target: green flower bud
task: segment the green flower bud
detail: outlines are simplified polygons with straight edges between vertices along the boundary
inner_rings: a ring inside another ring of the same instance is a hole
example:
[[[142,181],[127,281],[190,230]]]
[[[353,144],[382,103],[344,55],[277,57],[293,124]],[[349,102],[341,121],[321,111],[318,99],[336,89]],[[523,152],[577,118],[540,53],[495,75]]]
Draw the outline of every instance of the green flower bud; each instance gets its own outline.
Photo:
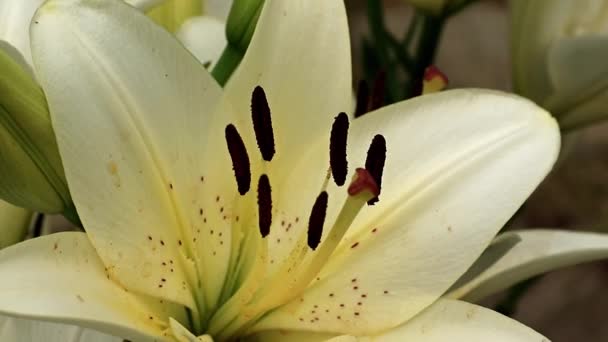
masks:
[[[264,4],[264,0],[235,0],[232,5],[227,21],[226,32],[228,43],[243,54],[245,53],[251,40],[260,14]]]
[[[605,76],[608,71],[608,23],[605,19],[608,15],[607,0],[562,0],[558,1],[546,0],[511,0],[512,23],[512,41],[514,80],[514,86],[517,93],[533,100],[548,110],[555,116],[563,130],[570,130],[582,127],[608,118],[608,80]]]
[[[49,115],[48,109],[44,93],[29,73],[2,49],[0,49],[0,198],[18,206],[47,213],[74,212]]]
[[[26,209],[14,206],[6,202],[0,200],[0,249],[13,245],[24,240],[27,234],[32,218],[32,212]]]

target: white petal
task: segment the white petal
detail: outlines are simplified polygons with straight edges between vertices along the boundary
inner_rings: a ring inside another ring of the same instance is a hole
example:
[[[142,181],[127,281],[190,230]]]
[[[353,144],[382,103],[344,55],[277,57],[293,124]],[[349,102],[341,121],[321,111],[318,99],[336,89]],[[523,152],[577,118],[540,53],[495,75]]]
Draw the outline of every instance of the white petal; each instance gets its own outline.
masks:
[[[32,218],[32,212],[26,209],[18,207],[4,201],[0,200],[0,249],[17,243],[23,240],[27,234]]]
[[[41,341],[52,342],[123,342],[122,338],[115,337],[92,330],[70,325],[14,318],[4,316],[0,316],[0,340],[4,341],[19,342],[37,342]]]
[[[190,19],[183,24],[177,34],[178,38],[191,53],[194,54],[201,63],[206,65],[209,70],[215,65],[227,43],[224,31],[225,29],[225,22],[210,16],[203,16]]]
[[[290,0],[286,1],[268,0],[265,4],[250,45],[244,58],[225,88],[226,99],[231,103],[238,118],[236,123],[248,147],[254,166],[254,180],[257,179],[255,167],[260,164],[261,159],[257,149],[251,122],[251,97],[254,87],[260,85],[264,88],[272,114],[276,153],[271,163],[266,163],[257,170],[268,174],[272,188],[273,206],[273,223],[268,241],[271,274],[289,252],[297,239],[296,233],[305,228],[310,209],[326,175],[328,163],[300,166],[307,163],[308,151],[313,149],[311,144],[320,141],[319,136],[328,134],[335,116],[341,112],[348,112],[353,108],[349,33],[343,1],[324,1]],[[329,154],[324,140],[320,157]],[[284,184],[289,176],[291,184]]]
[[[390,342],[413,341],[436,342],[454,341],[483,342],[489,341],[498,342],[510,342],[514,341],[525,342],[549,342],[549,340],[528,327],[518,322],[489,309],[459,301],[440,299],[420,314],[401,326],[376,336],[358,339],[359,341]]]
[[[145,12],[159,5],[168,0],[124,0],[128,3],[134,7],[135,7]]]
[[[274,331],[260,334],[259,340],[252,337],[252,341],[260,342],[283,341],[287,338],[292,341],[363,342],[390,342],[413,341],[436,342],[455,341],[479,342],[494,341],[498,342],[525,341],[546,342],[550,341],[531,329],[518,322],[489,309],[459,301],[444,299],[440,299],[411,320],[395,328],[374,336],[362,336],[358,337],[346,335],[330,338],[325,335],[318,334],[286,331]]]
[[[24,59],[31,68],[32,62],[30,44],[29,29],[31,20],[36,10],[46,0],[0,0],[0,41],[4,41],[16,48],[21,57],[16,60]],[[128,0],[127,2],[144,10],[150,8],[164,0]]]
[[[258,84],[264,88],[272,114],[276,151],[276,155],[269,167],[287,169],[292,168],[287,163],[301,157],[300,152],[309,147],[312,138],[329,130],[334,117],[340,112],[349,112],[352,108],[352,92],[350,46],[346,12],[342,1],[270,0],[265,2],[252,40],[245,56],[225,88],[226,96],[234,106],[242,127],[251,127],[251,93]],[[259,157],[252,151],[253,158]]]
[[[387,142],[387,158],[379,204],[363,209],[316,282],[299,298],[266,316],[254,330],[281,329],[324,331],[362,334],[394,327],[412,317],[433,302],[463,274],[482,252],[495,235],[548,172],[556,158],[559,147],[559,133],[557,125],[547,112],[525,99],[500,92],[477,90],[454,90],[421,97],[381,109],[353,121],[349,135],[349,159],[353,168],[364,165],[368,145],[375,134],[383,134]],[[330,185],[330,212],[342,205],[347,190]],[[312,157],[309,164],[320,165]],[[326,221],[325,228],[329,229],[331,221]]]
[[[105,332],[109,334],[140,341],[162,336],[169,314],[179,320],[184,318],[184,309],[178,310],[154,303],[127,291],[112,279],[85,235],[81,233],[58,233],[27,241],[0,251],[0,312],[7,315],[72,324]]]
[[[118,1],[50,0],[39,12],[32,29],[34,58],[51,109],[53,122],[72,195],[83,223],[102,260],[122,284],[133,290],[193,306],[192,293],[199,293],[198,286],[210,287],[211,294],[217,296],[227,267],[231,237],[228,229],[232,213],[230,205],[235,192],[220,192],[227,183],[235,189],[222,128],[210,124],[221,89],[201,65],[170,34],[130,7]],[[201,282],[197,280],[196,266],[208,273]],[[222,234],[206,238],[213,229]],[[200,257],[206,263],[201,267]]]
[[[30,48],[29,30],[30,22],[36,10],[45,0],[0,0],[0,39],[7,42],[18,50],[22,56],[30,66],[32,64],[32,60]]]
[[[477,271],[473,278],[465,276],[469,280],[452,290],[447,296],[453,298],[462,298],[468,301],[477,301],[487,296],[509,287],[530,277],[562,267],[573,265],[580,263],[608,258],[608,235],[591,233],[549,230],[542,230],[538,229],[508,232],[502,235],[515,236],[522,240],[486,269]],[[483,259],[477,262],[483,263]]]

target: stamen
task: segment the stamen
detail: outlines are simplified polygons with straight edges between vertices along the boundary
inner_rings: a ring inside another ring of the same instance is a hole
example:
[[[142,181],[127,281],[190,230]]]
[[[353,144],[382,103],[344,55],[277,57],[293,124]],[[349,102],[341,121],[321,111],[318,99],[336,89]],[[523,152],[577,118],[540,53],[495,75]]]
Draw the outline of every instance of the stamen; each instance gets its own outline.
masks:
[[[250,162],[245,145],[242,138],[233,124],[226,125],[225,134],[226,140],[230,156],[231,156],[233,167],[237,184],[238,190],[241,195],[245,195],[249,190],[251,181]]]
[[[375,110],[383,106],[385,100],[386,86],[386,72],[382,71],[377,75],[373,85],[371,97],[368,109],[370,112]]]
[[[379,194],[380,190],[374,178],[368,170],[361,168],[357,168],[356,173],[353,179],[348,188],[348,194],[351,196],[356,196],[363,192],[363,191],[367,191],[375,197],[376,199]]]
[[[335,183],[339,186],[344,185],[346,179],[348,168],[347,155],[346,147],[347,149],[347,139],[349,124],[348,116],[342,112],[336,117],[332,126],[330,141],[330,164],[332,173]]]
[[[270,110],[264,90],[261,86],[256,86],[252,94],[251,105],[252,119],[257,142],[260,151],[264,160],[267,161],[271,161],[275,153],[274,138]]]
[[[378,189],[378,195],[380,194],[381,190],[382,176],[386,158],[386,140],[382,135],[378,134],[379,135],[375,135],[370,146],[368,150],[366,162],[365,167],[369,172],[375,181],[377,185]],[[377,196],[369,201],[368,200],[368,205],[372,205],[379,201],[378,196]]]
[[[308,245],[312,250],[316,249],[320,242],[323,231],[323,226],[325,221],[327,209],[328,201],[328,194],[325,190],[319,194],[313,206],[309,220],[308,229]]]
[[[258,184],[258,197],[259,229],[262,236],[264,239],[270,232],[270,228],[272,221],[272,202],[271,189],[269,180],[268,175],[264,174],[260,176]]]
[[[354,115],[355,118],[359,117],[363,115],[368,112],[369,100],[369,88],[367,83],[364,79],[358,82],[357,94],[357,98],[356,107]]]

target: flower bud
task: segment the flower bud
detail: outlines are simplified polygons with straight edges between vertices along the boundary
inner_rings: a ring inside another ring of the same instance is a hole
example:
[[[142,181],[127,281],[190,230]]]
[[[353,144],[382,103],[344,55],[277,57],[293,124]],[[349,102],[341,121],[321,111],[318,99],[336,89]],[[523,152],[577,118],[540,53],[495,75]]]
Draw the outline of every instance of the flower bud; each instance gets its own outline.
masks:
[[[164,27],[169,31],[174,33],[177,32],[183,23],[190,18],[203,15],[203,0],[166,0],[163,4],[154,8],[147,13],[147,15],[160,25]]]
[[[608,80],[605,76],[608,71],[608,19],[608,0],[565,0],[561,1],[543,0],[513,0],[511,4],[513,25],[512,32],[514,75],[514,86],[516,92],[533,100],[550,111],[557,119],[561,128],[565,130],[581,127],[608,117]]]
[[[48,213],[60,213],[73,208],[51,123],[44,93],[29,73],[4,50],[0,48],[0,198],[18,206]]]
[[[227,39],[229,44],[244,54],[252,38],[260,14],[264,4],[264,0],[235,0],[232,6],[228,17],[226,31]]]
[[[32,214],[29,210],[11,205],[11,204],[0,200],[0,249],[13,245],[25,239],[32,219]]]

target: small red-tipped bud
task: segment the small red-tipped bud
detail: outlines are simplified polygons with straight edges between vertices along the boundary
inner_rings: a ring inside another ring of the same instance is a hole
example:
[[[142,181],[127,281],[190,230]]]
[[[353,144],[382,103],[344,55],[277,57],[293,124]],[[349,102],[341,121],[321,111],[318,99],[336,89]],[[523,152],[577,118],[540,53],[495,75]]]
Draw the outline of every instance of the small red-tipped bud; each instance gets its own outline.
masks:
[[[425,69],[424,77],[423,82],[423,94],[428,94],[441,91],[447,87],[448,83],[448,78],[440,69],[433,65],[431,65]]]

